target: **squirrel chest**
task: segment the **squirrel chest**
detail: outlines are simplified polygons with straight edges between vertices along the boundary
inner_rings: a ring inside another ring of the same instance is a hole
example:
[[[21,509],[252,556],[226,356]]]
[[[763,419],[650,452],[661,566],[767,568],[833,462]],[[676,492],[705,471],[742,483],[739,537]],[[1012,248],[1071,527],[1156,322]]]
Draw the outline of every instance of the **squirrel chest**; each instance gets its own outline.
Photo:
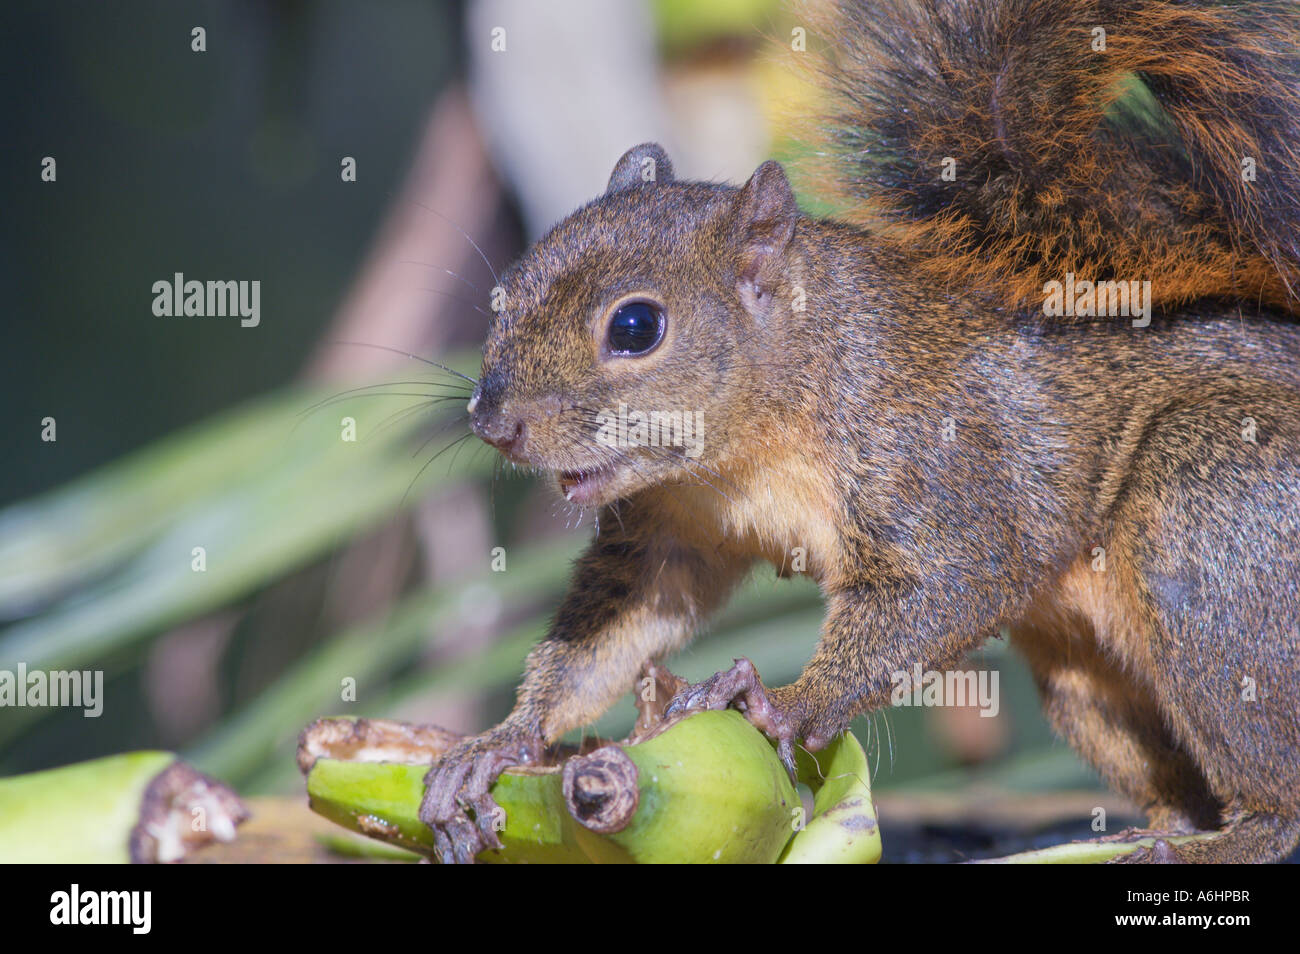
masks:
[[[780,576],[807,575],[823,587],[832,581],[841,560],[841,544],[834,517],[837,508],[832,480],[825,466],[805,449],[802,453],[779,453],[762,463],[731,470],[712,481],[717,487],[681,486],[658,489],[656,504],[670,519],[673,532],[685,541],[704,548],[716,548],[770,563]]]

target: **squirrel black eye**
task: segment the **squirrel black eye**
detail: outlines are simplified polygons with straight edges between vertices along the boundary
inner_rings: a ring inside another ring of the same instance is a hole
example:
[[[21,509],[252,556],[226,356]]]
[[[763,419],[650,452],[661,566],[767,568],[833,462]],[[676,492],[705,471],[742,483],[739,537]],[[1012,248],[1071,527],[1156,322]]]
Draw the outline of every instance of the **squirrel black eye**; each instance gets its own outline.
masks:
[[[612,353],[622,355],[641,355],[653,349],[662,338],[665,324],[662,310],[649,302],[635,301],[621,306],[614,312],[608,331],[608,347]]]

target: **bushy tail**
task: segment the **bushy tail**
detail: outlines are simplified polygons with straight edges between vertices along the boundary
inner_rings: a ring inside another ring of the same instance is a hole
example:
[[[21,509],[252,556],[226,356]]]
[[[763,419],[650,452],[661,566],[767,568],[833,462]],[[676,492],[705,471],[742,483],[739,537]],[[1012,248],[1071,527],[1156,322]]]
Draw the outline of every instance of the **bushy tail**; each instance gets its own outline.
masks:
[[[1166,0],[841,0],[827,39],[829,60],[822,82],[831,92],[832,187],[938,281],[1004,289],[1007,304],[1041,303],[1044,283],[1073,274],[1093,281],[1150,279],[1156,304],[1173,305],[1204,297],[1227,297],[1300,311],[1300,2],[1181,2]]]

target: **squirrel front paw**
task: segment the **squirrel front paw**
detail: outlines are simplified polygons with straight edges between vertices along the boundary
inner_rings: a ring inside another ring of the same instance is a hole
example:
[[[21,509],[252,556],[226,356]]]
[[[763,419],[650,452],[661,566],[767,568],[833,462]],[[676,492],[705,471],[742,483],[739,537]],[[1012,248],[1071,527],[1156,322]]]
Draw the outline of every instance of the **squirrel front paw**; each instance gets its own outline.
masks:
[[[420,819],[432,829],[437,857],[443,863],[473,863],[477,854],[486,849],[499,850],[502,846],[497,832],[504,828],[504,812],[491,796],[490,791],[497,778],[507,767],[538,761],[544,749],[543,741],[535,735],[502,726],[480,736],[464,740],[447,751],[425,776],[426,791],[420,809]]]
[[[831,729],[809,714],[795,686],[765,688],[751,660],[743,657],[736,660],[732,668],[679,691],[666,710],[667,715],[697,709],[722,709],[733,707],[743,713],[748,721],[776,742],[778,754],[793,778],[796,774],[794,748],[796,743],[802,741],[811,749],[820,748],[829,742],[843,727]]]

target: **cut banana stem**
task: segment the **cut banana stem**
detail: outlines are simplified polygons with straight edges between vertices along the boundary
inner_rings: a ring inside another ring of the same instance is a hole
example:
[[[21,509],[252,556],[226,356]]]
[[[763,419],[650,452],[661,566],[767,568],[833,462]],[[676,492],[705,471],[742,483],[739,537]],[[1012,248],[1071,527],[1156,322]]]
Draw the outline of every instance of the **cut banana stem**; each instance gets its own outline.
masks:
[[[793,833],[801,808],[798,794],[769,742],[736,711],[710,711],[689,715],[646,740],[616,748],[622,753],[623,775],[605,758],[598,767],[611,791],[603,794],[604,802],[617,807],[615,826],[576,796],[565,800],[567,813],[579,822],[574,828],[578,843],[593,861],[656,863],[774,863]],[[566,761],[565,772],[589,773],[605,749]]]
[[[0,863],[140,863],[177,861],[198,847],[215,840],[230,841],[248,812],[233,792],[166,752],[133,752],[40,772],[0,779]]]

